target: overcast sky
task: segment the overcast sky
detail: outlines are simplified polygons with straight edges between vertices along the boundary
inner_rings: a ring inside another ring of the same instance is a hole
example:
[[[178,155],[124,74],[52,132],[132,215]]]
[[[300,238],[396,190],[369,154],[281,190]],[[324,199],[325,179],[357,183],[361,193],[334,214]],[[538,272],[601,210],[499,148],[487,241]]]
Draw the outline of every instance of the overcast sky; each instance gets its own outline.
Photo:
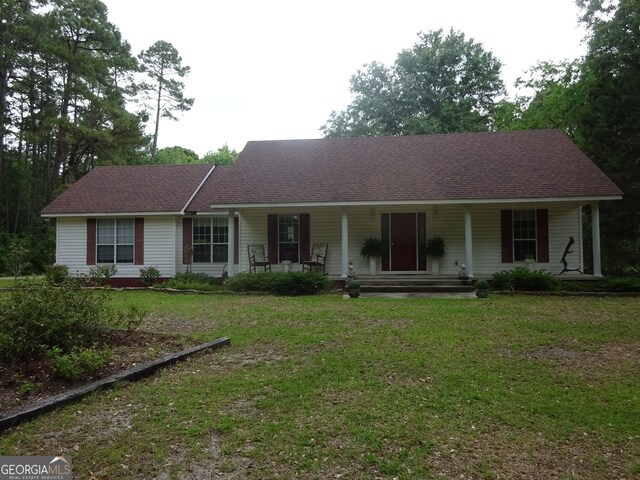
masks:
[[[325,123],[332,110],[340,110],[350,101],[349,78],[366,63],[379,60],[391,66],[398,52],[416,44],[418,32],[453,27],[494,53],[503,62],[503,79],[508,87],[537,61],[574,59],[585,54],[584,31],[578,24],[578,10],[573,0],[328,0],[318,1],[290,0],[102,0],[109,7],[109,20],[118,27],[136,55],[158,40],[165,40],[174,45],[192,71],[186,81],[185,95],[196,98],[194,107],[176,122],[163,119],[160,125],[159,148],[178,145],[195,150],[200,156],[225,144],[240,151],[248,140],[321,138],[319,127]]]

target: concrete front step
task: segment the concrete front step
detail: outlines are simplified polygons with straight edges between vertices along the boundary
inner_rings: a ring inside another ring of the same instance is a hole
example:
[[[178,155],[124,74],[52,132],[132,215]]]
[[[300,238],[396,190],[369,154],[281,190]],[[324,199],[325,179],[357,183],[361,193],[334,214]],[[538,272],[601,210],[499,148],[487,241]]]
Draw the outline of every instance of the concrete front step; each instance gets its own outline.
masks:
[[[416,285],[400,284],[377,285],[361,284],[360,292],[367,293],[465,293],[472,292],[476,289],[470,285]]]
[[[398,293],[460,293],[473,292],[474,288],[469,282],[460,280],[456,278],[419,277],[403,276],[374,276],[376,277],[363,278],[359,279],[362,293],[374,293],[391,292]]]

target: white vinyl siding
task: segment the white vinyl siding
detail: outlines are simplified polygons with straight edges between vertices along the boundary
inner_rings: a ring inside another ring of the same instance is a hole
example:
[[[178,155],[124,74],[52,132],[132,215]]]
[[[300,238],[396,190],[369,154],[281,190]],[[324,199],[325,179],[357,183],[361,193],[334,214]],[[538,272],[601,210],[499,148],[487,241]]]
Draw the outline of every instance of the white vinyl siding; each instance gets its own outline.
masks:
[[[144,217],[144,265],[124,264],[117,264],[116,278],[138,278],[140,268],[154,266],[160,271],[161,277],[171,277],[175,275],[175,264],[173,252],[175,251],[175,217]],[[93,265],[86,265],[87,255],[87,219],[83,217],[63,218],[56,219],[56,263],[67,265],[71,275],[88,274]]]
[[[445,239],[448,254],[440,261],[440,274],[445,275],[456,275],[465,260],[464,206],[416,206],[390,207],[349,207],[349,247],[348,258],[353,264],[358,275],[367,275],[369,268],[368,259],[362,258],[359,252],[363,241],[370,237],[381,238],[381,213],[422,212],[426,214],[426,238],[437,235]],[[239,265],[237,271],[248,271],[247,244],[263,244],[267,248],[267,214],[291,215],[310,214],[310,246],[314,243],[328,243],[327,271],[333,278],[341,275],[341,209],[337,207],[317,207],[305,209],[297,207],[289,209],[246,208],[241,211],[239,218]],[[153,266],[159,269],[162,277],[172,277],[177,272],[184,272],[187,266],[182,263],[182,216],[164,216],[160,217],[144,217],[144,253],[145,265],[120,264],[116,277],[138,278],[140,267]],[[583,259],[580,205],[571,203],[517,205],[511,209],[549,209],[549,263],[536,263],[534,268],[543,268],[553,273],[559,273],[562,268],[560,260],[570,236],[575,237],[574,252],[568,256],[569,268],[583,267]],[[474,274],[489,275],[493,272],[515,268],[523,262],[501,263],[500,210],[512,207],[508,205],[471,205],[472,223]],[[68,265],[71,274],[87,274],[91,267],[86,264],[87,235],[86,218],[57,218],[56,263]],[[192,270],[214,276],[221,276],[225,263],[193,263]],[[218,216],[220,222],[228,222],[228,216]],[[281,265],[273,264],[273,270],[282,269]],[[299,264],[294,264],[292,270],[300,270]],[[427,271],[432,269],[429,261]]]

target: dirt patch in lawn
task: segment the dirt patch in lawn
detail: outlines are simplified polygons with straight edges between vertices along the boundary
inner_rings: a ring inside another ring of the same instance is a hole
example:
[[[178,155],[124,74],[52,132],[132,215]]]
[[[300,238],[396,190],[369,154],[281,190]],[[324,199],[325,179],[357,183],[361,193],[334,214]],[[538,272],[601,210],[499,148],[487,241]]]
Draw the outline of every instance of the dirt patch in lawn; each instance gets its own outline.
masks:
[[[113,331],[108,334],[104,343],[111,353],[109,362],[99,371],[81,376],[73,382],[59,378],[55,374],[51,360],[45,356],[16,363],[15,365],[0,363],[0,418],[8,413],[38,402],[46,398],[111,375],[144,363],[198,344],[196,340],[188,337],[139,331]]]

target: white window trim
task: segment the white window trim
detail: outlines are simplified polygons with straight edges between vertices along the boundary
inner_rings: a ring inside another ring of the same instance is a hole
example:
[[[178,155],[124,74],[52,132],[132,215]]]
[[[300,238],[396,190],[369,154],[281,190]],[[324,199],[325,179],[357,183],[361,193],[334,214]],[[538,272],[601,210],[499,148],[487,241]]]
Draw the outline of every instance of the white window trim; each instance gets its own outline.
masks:
[[[135,219],[126,217],[128,218],[102,218],[97,220],[96,229],[96,265],[109,265],[113,264],[130,265],[135,264]],[[122,220],[130,220],[133,229],[132,242],[130,243],[118,243],[118,222]],[[99,243],[100,222],[106,222],[107,220],[113,223],[113,243]],[[117,246],[132,246],[132,260],[125,262],[117,262]],[[108,246],[112,247],[113,262],[101,262],[99,258],[98,249],[102,246]]]

